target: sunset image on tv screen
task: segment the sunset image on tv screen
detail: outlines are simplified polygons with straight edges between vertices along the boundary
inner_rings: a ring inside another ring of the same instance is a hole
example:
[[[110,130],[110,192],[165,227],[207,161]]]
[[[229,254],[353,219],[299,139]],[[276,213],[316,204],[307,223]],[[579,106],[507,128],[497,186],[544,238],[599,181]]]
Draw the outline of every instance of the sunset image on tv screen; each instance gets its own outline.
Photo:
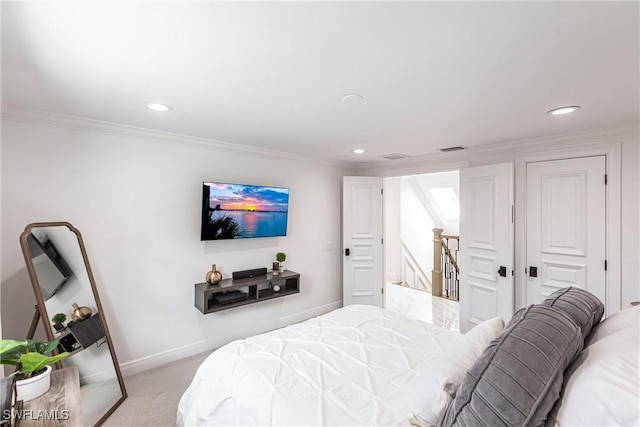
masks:
[[[232,239],[259,237],[285,236],[287,229],[288,206],[289,200],[289,189],[285,188],[223,183],[210,183],[204,182],[203,188],[202,225],[201,236],[202,240]]]

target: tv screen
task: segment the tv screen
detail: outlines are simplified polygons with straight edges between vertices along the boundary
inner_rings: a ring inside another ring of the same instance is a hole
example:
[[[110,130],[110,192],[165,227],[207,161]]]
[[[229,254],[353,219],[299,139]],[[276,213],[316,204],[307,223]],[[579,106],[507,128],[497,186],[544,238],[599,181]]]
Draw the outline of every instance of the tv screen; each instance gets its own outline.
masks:
[[[73,273],[68,265],[57,251],[52,242],[47,239],[44,243],[32,234],[27,235],[27,241],[38,281],[40,286],[43,298],[46,301],[54,295]]]
[[[210,182],[203,182],[201,240],[211,240],[285,236],[287,232],[289,193],[289,188]]]

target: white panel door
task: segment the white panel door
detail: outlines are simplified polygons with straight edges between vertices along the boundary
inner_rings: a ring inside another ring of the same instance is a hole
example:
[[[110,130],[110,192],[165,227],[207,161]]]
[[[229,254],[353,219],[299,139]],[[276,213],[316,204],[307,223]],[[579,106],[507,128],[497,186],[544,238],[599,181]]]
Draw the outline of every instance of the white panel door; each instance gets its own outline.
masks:
[[[383,288],[382,208],[382,178],[376,177],[343,177],[343,305],[364,304],[383,307]]]
[[[583,288],[594,294],[605,304],[606,300],[605,253],[606,213],[605,156],[527,163],[527,207],[526,211],[527,247],[527,304],[538,303],[557,290],[569,286]]]
[[[460,277],[460,331],[466,332],[484,320],[499,316],[506,322],[514,315],[514,284],[513,267],[514,263],[513,184],[513,165],[508,163],[463,169],[460,172],[460,250],[459,255]]]

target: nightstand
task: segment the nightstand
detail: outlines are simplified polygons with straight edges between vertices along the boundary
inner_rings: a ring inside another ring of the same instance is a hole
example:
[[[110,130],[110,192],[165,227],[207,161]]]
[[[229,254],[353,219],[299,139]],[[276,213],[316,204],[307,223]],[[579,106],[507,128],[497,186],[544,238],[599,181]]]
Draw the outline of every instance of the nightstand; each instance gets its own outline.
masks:
[[[51,384],[50,389],[46,393],[39,397],[24,403],[22,409],[22,418],[19,423],[20,427],[26,426],[43,427],[82,427],[82,414],[79,376],[79,372],[77,366],[54,370],[51,374]]]

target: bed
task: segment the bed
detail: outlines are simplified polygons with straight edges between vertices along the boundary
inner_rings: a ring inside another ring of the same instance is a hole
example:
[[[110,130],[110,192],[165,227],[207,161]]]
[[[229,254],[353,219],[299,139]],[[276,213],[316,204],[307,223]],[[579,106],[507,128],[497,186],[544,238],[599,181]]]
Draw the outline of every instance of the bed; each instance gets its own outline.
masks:
[[[499,317],[485,321],[465,335],[375,307],[357,305],[345,307],[307,321],[226,345],[215,351],[203,362],[179,403],[177,421],[180,426],[205,425],[447,425],[640,425],[640,382],[638,378],[640,307],[621,311],[601,322],[602,304],[590,294],[576,288],[568,288],[543,303],[520,310],[506,326]]]

